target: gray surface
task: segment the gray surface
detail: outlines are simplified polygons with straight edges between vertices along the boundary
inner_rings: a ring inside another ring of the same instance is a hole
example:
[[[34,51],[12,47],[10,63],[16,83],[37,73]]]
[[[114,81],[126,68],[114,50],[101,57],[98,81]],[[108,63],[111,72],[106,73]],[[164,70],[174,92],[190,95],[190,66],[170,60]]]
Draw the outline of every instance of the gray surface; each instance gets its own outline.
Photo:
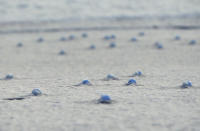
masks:
[[[128,42],[130,38],[137,35],[141,30],[128,30],[130,31],[88,31],[89,38],[85,39],[80,37],[82,32],[51,33],[37,34],[20,34],[0,35],[0,78],[4,77],[8,73],[12,73],[16,79],[7,81],[0,80],[0,130],[5,131],[9,131],[13,130],[17,131],[60,130],[72,130],[76,131],[91,130],[95,130],[99,131],[106,130],[131,130],[144,131],[148,130],[153,131],[157,130],[162,131],[168,130],[181,131],[186,131],[191,130],[196,131],[200,130],[200,87],[200,80],[200,57],[199,30],[142,30],[146,33],[144,37],[138,37],[139,42],[135,43]],[[32,97],[19,101],[6,101],[1,99],[30,94],[33,88],[39,88],[48,96]],[[142,78],[136,77],[137,82],[144,85],[143,87],[123,86],[130,77],[126,77],[139,70],[141,70],[146,76]],[[117,48],[113,49],[108,48],[109,42],[102,40],[103,35],[115,33],[117,37]],[[95,104],[95,100],[99,98],[101,94],[109,94],[115,103],[108,105]],[[70,86],[78,83],[84,79],[89,79],[95,86],[84,86],[72,88]],[[195,88],[185,89],[181,89],[176,87],[186,80],[191,80]],[[78,36],[78,39],[68,42],[59,42],[58,38],[72,34]],[[122,80],[117,81],[100,81],[109,73],[114,74]],[[153,47],[155,41],[163,42],[164,50],[158,50]],[[188,45],[188,41],[192,39],[197,39],[197,44],[193,46]],[[67,56],[59,56],[58,54],[61,49],[66,50]],[[41,36],[45,38],[45,42],[39,43],[34,42]],[[172,40],[177,33],[183,38],[179,41]],[[96,50],[87,50],[92,43],[96,45]],[[15,47],[18,42],[22,42],[25,45],[21,48]]]

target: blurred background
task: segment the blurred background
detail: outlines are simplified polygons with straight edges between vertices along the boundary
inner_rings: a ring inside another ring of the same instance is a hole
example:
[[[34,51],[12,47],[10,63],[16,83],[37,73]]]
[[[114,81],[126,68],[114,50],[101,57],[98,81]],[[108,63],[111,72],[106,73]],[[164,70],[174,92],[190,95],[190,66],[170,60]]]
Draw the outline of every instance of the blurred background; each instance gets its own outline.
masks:
[[[180,18],[191,17],[200,18],[200,0],[0,0],[0,23],[14,22],[18,22],[35,21],[35,22],[42,21],[70,21],[87,20],[110,19],[121,18],[119,19],[140,18],[175,18],[173,17]]]

